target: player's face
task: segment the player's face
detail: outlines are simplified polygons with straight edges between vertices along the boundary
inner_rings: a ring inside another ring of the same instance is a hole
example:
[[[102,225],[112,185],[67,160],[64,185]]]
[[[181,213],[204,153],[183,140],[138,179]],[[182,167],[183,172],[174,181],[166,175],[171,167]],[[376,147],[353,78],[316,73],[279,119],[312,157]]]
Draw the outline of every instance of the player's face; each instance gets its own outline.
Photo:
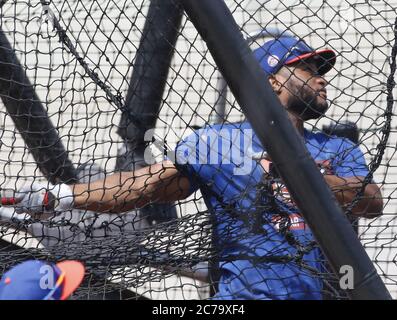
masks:
[[[324,115],[328,108],[327,95],[326,87],[327,83],[323,77],[319,75],[317,65],[313,62],[303,61],[292,65],[284,66],[282,71],[284,79],[283,88],[285,98],[284,101],[284,105],[288,111],[293,113],[305,121],[311,119],[316,119]]]

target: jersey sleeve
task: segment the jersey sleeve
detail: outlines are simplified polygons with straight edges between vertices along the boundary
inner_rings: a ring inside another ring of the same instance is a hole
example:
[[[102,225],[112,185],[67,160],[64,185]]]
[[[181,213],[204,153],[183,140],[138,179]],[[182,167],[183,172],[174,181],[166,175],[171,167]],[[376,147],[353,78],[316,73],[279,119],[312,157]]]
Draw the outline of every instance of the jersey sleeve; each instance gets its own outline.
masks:
[[[201,173],[202,167],[201,163],[203,163],[202,157],[207,156],[204,154],[200,154],[200,150],[204,149],[200,147],[200,140],[201,130],[197,130],[191,134],[187,137],[178,142],[176,147],[174,151],[174,159],[172,159],[174,162],[176,167],[181,174],[189,180],[190,186],[189,195],[198,190],[200,186],[203,182],[203,178]]]
[[[336,167],[334,168],[336,176],[345,177],[359,177],[357,176],[365,177],[369,172],[364,156],[359,146],[346,139],[341,139],[341,149],[338,158]]]

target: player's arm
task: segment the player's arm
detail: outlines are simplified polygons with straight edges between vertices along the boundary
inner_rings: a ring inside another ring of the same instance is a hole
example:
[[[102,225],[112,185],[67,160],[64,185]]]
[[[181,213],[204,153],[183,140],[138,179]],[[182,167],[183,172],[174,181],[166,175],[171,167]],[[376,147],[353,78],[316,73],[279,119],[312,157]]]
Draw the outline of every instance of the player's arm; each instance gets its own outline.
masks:
[[[339,177],[335,175],[325,175],[324,177],[342,207],[348,207],[352,202],[361,190],[363,185],[364,177]],[[373,218],[382,215],[383,204],[382,195],[379,187],[376,184],[372,183],[365,186],[364,192],[357,204],[352,209],[352,213],[358,216],[369,218]]]
[[[190,181],[180,173],[171,161],[165,161],[131,172],[121,172],[110,175],[104,179],[84,184],[69,185],[63,184],[51,185],[34,182],[28,183],[18,191],[12,201],[2,198],[2,205],[14,205],[17,212],[33,215],[39,218],[46,218],[52,216],[57,212],[70,210],[74,208],[90,210],[98,212],[119,213],[142,207],[146,204],[154,202],[170,202],[183,199],[189,195],[190,189]]]
[[[174,165],[171,161],[164,161],[164,162],[145,167],[136,171],[128,172],[122,172],[110,175],[104,179],[85,184],[77,184],[73,186],[74,208],[80,208],[90,210],[97,212],[108,212],[119,213],[144,206],[146,204],[154,202],[170,202],[183,199],[187,197],[190,189],[190,183],[188,179],[180,174]]]

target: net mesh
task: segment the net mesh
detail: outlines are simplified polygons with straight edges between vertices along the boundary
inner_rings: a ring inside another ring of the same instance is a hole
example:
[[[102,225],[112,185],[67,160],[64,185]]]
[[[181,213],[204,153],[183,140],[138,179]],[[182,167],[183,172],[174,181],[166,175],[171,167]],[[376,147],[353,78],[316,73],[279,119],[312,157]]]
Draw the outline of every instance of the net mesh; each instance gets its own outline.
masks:
[[[294,298],[289,279],[309,276],[322,282],[321,296],[332,299],[345,299],[347,294],[337,288],[337,281],[324,258],[317,262],[320,268],[315,268],[302,257],[318,250],[315,242],[297,237],[290,229],[300,223],[292,221],[278,200],[288,201],[282,189],[274,191],[274,186],[283,184],[272,174],[241,189],[236,200],[217,199],[233,227],[219,232],[219,227],[226,221],[214,219],[213,208],[209,207],[209,192],[197,190],[186,199],[164,206],[148,205],[143,209],[121,214],[105,214],[84,210],[71,210],[45,220],[17,214],[11,209],[2,211],[0,265],[3,272],[19,262],[33,258],[55,261],[66,259],[81,259],[88,269],[84,281],[72,299],[207,299],[217,291],[220,278],[218,265],[221,254],[223,261],[250,260],[253,265],[284,265],[288,272],[272,269],[272,276],[262,278],[252,285],[272,286],[275,282],[282,283],[279,297]],[[67,153],[67,157],[76,170],[77,179],[83,184],[119,172],[121,154],[128,167],[135,159],[127,152],[128,146],[119,134],[120,121],[151,1],[89,1],[79,0],[42,2],[41,1],[6,1],[1,8],[1,29],[19,61],[44,109]],[[362,243],[394,298],[397,294],[397,278],[395,233],[396,187],[395,137],[396,129],[393,106],[394,76],[393,53],[397,1],[373,1],[351,2],[344,0],[319,2],[228,0],[226,3],[253,50],[271,38],[264,30],[297,36],[316,49],[328,47],[337,53],[336,66],[327,74],[329,110],[322,119],[305,122],[309,131],[323,130],[331,134],[358,134],[357,140],[370,170],[365,183],[374,180],[381,187],[383,200],[383,215],[372,219],[351,219]],[[184,12],[156,121],[153,141],[162,141],[168,150],[174,150],[177,143],[200,128],[214,127],[215,122],[240,130],[239,123],[245,120],[240,108],[225,84],[206,46]],[[28,148],[24,134],[33,134],[28,130],[18,131],[6,106],[11,93],[2,91],[0,167],[3,173],[0,182],[3,192],[18,189],[28,181],[46,182],[42,168],[32,153],[40,151],[40,141],[33,150]],[[247,239],[261,243],[273,238],[273,233],[282,235],[282,242],[273,244],[272,250],[247,257],[234,255],[232,242]],[[23,87],[27,84],[3,74],[0,81],[3,88],[9,83]],[[156,161],[161,161],[165,153],[153,143],[148,146]],[[241,183],[230,177],[224,191]],[[248,194],[254,196],[248,209],[243,204]],[[264,224],[278,226],[267,233],[261,228]],[[34,114],[28,114],[27,119],[32,122],[38,119]],[[128,120],[140,124],[133,112]],[[271,211],[271,216],[259,214]],[[287,244],[294,250],[285,250]]]

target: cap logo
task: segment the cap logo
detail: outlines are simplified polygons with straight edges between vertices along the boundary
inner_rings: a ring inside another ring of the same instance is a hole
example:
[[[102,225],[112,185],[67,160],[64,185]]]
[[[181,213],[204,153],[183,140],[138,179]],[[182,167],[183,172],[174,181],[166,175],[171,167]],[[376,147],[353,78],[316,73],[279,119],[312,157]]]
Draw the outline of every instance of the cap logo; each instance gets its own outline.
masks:
[[[270,67],[275,67],[279,63],[280,59],[275,55],[270,55],[267,62]]]

